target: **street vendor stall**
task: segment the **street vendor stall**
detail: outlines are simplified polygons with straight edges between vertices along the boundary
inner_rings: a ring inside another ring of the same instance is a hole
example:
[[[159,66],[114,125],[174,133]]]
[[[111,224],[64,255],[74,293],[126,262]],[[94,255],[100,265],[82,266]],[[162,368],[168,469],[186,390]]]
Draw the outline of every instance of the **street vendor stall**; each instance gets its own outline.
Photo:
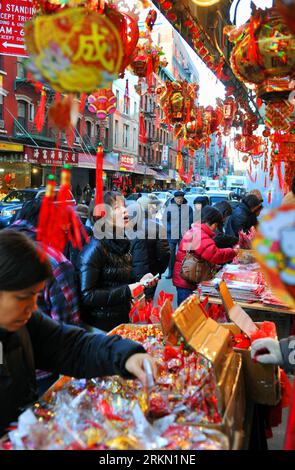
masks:
[[[257,365],[258,370],[253,370],[246,353],[232,349],[233,336],[240,329],[232,325],[221,325],[207,317],[197,295],[192,295],[173,314],[170,301],[166,300],[161,311],[161,325],[121,325],[111,332],[142,343],[146,349],[160,363],[160,371],[157,383],[145,388],[137,381],[125,380],[116,376],[87,381],[62,377],[42,399],[20,417],[18,424],[2,442],[2,449],[23,449],[112,450],[158,449],[165,450],[240,449],[247,445],[252,421],[253,405],[249,396],[246,408],[244,378],[248,381],[250,376],[256,373],[256,399],[275,404],[280,400],[280,387],[277,368]]]
[[[261,322],[266,320],[273,321],[276,325],[279,338],[287,337],[292,331],[295,310],[283,304],[276,298],[267,285],[265,280],[260,270],[258,263],[251,263],[247,265],[241,264],[224,266],[213,280],[205,282],[200,285],[201,299],[211,305],[222,305],[222,301],[215,286],[222,279],[226,281],[233,298],[251,317],[255,321]]]

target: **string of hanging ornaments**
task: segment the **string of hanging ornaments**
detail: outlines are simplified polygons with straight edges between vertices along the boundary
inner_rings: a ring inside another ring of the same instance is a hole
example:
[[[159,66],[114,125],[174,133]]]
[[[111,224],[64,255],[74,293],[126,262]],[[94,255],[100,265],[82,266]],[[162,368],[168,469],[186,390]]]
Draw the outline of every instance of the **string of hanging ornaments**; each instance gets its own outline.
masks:
[[[102,121],[116,110],[116,100],[111,90],[113,80],[124,76],[124,72],[136,56],[136,48],[139,40],[138,17],[138,9],[128,9],[124,2],[106,2],[102,0],[32,0],[36,13],[32,20],[25,24],[25,42],[29,57],[26,65],[30,75],[41,91],[41,97],[37,121],[38,129],[42,130],[44,123],[44,117],[46,98],[45,85],[49,86],[56,92],[55,101],[49,111],[50,122],[59,130],[67,134],[69,146],[73,145],[74,131],[79,115],[84,113],[85,106]],[[71,169],[67,162],[61,174],[61,186],[56,197],[56,180],[53,173],[48,180],[46,194],[42,204],[38,229],[38,239],[63,251],[67,241],[80,248],[82,244],[81,235],[87,240],[87,236],[70,201]],[[100,143],[97,150],[96,163],[96,194],[95,205],[101,207],[103,200],[103,147]],[[122,12],[116,3],[124,3]]]
[[[255,8],[249,22],[238,28],[230,26],[226,27],[225,31],[234,46],[231,56],[231,67],[237,78],[250,88],[256,91],[258,100],[265,103],[265,129],[263,133],[265,140],[264,144],[267,148],[269,140],[271,145],[270,181],[274,176],[274,169],[277,168],[280,184],[287,190],[291,183],[295,171],[294,112],[294,103],[289,99],[291,90],[290,86],[295,76],[295,43],[294,28],[290,30],[293,16],[287,21],[286,16],[288,9],[282,5],[277,7],[264,10]],[[285,179],[283,182],[281,167],[282,162],[285,166]],[[283,17],[280,12],[285,12]]]

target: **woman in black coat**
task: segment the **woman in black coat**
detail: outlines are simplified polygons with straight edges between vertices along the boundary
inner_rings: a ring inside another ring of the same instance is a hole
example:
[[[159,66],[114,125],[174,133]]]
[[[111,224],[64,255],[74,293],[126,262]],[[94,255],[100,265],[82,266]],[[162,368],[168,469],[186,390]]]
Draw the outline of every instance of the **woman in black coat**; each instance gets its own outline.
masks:
[[[130,242],[126,236],[126,231],[129,221],[128,214],[125,207],[124,198],[118,192],[107,192],[104,196],[104,201],[106,213],[105,217],[97,221],[94,227],[94,236],[89,245],[85,247],[80,256],[80,276],[82,304],[82,317],[85,322],[102,330],[109,331],[120,324],[129,322],[129,313],[134,291],[139,284],[134,273]],[[139,281],[142,282],[153,275],[147,274]]]

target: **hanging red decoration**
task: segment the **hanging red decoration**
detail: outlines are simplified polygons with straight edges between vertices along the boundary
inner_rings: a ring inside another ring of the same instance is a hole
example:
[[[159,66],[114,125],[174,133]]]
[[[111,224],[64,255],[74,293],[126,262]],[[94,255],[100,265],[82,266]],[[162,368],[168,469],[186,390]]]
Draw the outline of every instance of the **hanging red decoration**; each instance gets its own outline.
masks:
[[[166,86],[158,87],[156,91],[160,99],[160,103],[165,114],[167,122],[172,125],[179,123],[184,124],[189,121],[195,119],[195,102],[197,94],[198,86],[196,83],[189,83],[185,81],[175,81],[173,82],[167,81],[165,85]],[[188,109],[191,115],[188,117]]]
[[[147,143],[147,137],[145,125],[144,114],[142,113],[140,113],[139,131],[139,140],[141,144]]]
[[[101,208],[103,203],[103,147],[100,143],[97,150],[96,161],[96,185],[95,206],[94,214],[97,218],[97,216],[103,217],[104,213]]]
[[[286,128],[286,116],[279,118],[275,110],[280,107],[280,103],[287,102],[290,92],[289,83],[295,72],[295,37],[291,32],[286,22],[280,15],[276,7],[264,10],[256,10],[248,23],[238,28],[231,27],[227,28],[229,35],[229,39],[235,44],[231,56],[231,66],[237,78],[251,87],[256,86],[258,97],[266,103],[266,122],[269,127],[273,127],[282,130]]]
[[[41,96],[40,101],[37,112],[35,116],[35,118],[34,122],[36,126],[37,131],[40,132],[42,131],[44,124],[45,120],[45,116],[46,96],[46,92],[44,88],[42,88],[41,92]]]
[[[91,113],[95,113],[98,119],[103,120],[107,118],[107,116],[113,114],[116,110],[117,99],[111,89],[100,89],[96,92],[91,94],[88,98],[88,109]]]

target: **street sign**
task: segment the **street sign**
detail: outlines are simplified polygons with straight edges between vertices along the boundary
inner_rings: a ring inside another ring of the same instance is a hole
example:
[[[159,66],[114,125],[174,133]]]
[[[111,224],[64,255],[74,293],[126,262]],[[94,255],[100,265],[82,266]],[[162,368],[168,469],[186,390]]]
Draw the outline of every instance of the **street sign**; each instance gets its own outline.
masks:
[[[31,19],[35,12],[32,1],[30,0],[0,0],[0,54],[3,55],[23,57],[28,57],[24,42],[24,24]]]

